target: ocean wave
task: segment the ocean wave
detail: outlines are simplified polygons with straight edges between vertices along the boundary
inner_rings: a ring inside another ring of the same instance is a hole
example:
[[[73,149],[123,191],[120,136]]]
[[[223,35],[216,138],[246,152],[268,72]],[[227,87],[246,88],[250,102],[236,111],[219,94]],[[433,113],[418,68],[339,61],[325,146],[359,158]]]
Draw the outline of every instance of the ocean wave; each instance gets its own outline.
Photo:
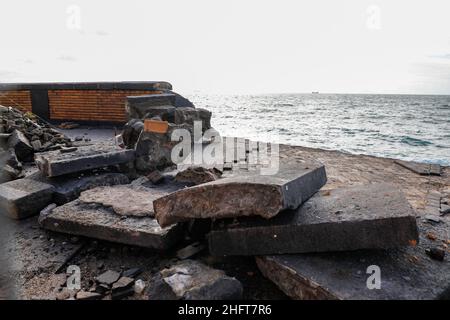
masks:
[[[406,144],[413,146],[426,146],[434,144],[432,142],[420,139],[407,136],[403,136],[405,137],[402,137],[400,142]]]

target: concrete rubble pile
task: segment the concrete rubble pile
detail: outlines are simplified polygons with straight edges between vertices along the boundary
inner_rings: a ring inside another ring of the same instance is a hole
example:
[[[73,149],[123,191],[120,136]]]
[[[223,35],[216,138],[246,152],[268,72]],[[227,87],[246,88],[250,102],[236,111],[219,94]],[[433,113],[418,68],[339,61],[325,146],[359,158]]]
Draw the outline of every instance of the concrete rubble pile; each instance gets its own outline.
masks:
[[[280,161],[278,170],[267,176],[259,170],[241,169],[239,154],[230,159],[224,156],[224,165],[213,168],[198,166],[176,168],[170,155],[177,142],[171,140],[172,131],[181,128],[193,133],[197,122],[201,122],[203,132],[211,128],[211,112],[196,108],[186,99],[174,93],[164,93],[149,96],[129,97],[126,106],[129,120],[118,140],[122,145],[92,145],[37,153],[35,157],[38,173],[0,185],[0,209],[13,218],[21,219],[38,214],[41,227],[50,231],[138,247],[171,255],[174,249],[184,247],[177,251],[174,258],[153,272],[148,282],[137,279],[134,272],[109,270],[97,276],[90,286],[78,292],[65,292],[63,299],[121,299],[133,295],[150,299],[241,299],[244,293],[243,285],[237,279],[209,266],[207,260],[231,256],[254,256],[261,273],[273,282],[288,296],[295,299],[391,299],[414,298],[435,299],[448,297],[450,264],[444,253],[430,252],[429,240],[423,235],[432,232],[444,240],[449,238],[449,227],[446,223],[432,224],[419,219],[398,187],[391,184],[379,183],[326,190],[321,190],[327,182],[326,167],[316,160]],[[364,275],[369,266],[383,269],[383,287],[372,291]],[[244,145],[246,162],[249,153],[261,150],[247,141]],[[417,267],[413,257],[423,260]]]
[[[24,113],[15,108],[11,107],[0,106],[0,163],[1,167],[0,176],[0,182],[4,182],[14,180],[23,177],[23,169],[22,162],[32,162],[35,153],[71,146],[71,141],[60,132],[44,121],[41,120],[31,113]]]

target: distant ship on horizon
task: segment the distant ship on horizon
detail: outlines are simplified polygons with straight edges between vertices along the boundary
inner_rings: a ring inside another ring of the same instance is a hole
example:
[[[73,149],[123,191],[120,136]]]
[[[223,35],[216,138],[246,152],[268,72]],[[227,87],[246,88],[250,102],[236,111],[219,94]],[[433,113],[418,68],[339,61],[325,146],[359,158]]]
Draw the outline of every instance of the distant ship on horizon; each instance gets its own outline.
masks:
[[[319,91],[313,91],[312,94],[319,94]]]

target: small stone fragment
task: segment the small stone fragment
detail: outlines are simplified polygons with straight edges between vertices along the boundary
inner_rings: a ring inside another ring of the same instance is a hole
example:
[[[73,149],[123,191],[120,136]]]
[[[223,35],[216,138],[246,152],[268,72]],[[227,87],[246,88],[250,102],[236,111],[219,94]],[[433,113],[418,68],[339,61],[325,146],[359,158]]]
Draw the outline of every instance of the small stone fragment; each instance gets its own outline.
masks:
[[[434,247],[435,248],[430,248],[426,249],[426,252],[429,257],[435,260],[442,261],[443,261],[446,253],[445,252],[443,249]]]
[[[119,273],[115,271],[109,270],[96,277],[96,281],[101,284],[104,284],[110,286],[120,279],[120,273]]]

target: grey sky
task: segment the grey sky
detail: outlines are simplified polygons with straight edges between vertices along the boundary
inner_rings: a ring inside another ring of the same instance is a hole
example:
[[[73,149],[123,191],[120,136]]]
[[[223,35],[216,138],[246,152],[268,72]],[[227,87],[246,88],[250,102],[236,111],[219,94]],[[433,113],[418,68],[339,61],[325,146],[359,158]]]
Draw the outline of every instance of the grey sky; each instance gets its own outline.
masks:
[[[3,45],[0,51],[0,82],[42,81],[167,80],[181,93],[254,93],[309,92],[450,94],[450,0],[415,1],[409,0],[371,1],[359,0],[337,1],[329,0],[309,1],[287,0],[232,0],[96,1],[44,1],[0,0],[0,27]]]

